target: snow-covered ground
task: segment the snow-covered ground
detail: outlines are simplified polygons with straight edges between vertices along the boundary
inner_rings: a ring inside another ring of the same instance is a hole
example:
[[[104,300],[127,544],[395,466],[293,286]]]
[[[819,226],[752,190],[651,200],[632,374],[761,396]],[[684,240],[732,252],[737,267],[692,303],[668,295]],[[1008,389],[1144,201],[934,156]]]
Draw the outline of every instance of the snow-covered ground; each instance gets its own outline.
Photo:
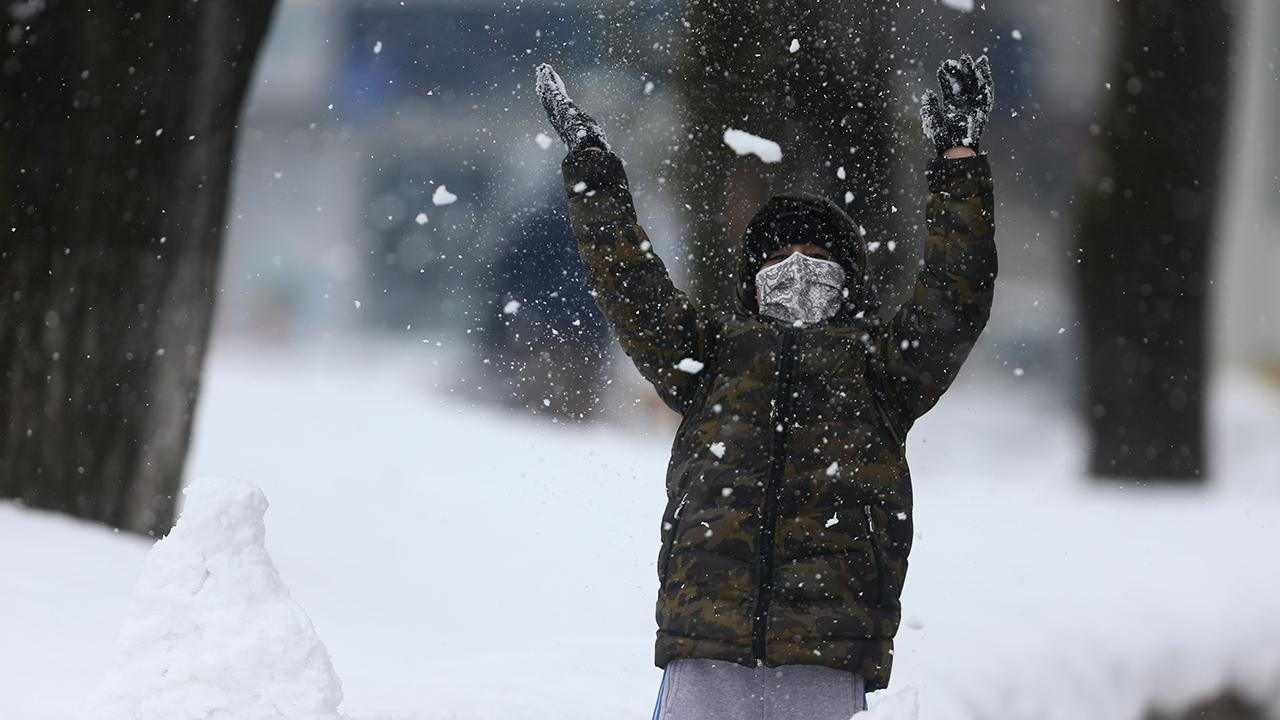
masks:
[[[188,476],[234,478],[260,487],[267,498],[266,547],[293,599],[307,612],[343,683],[343,712],[358,720],[650,717],[660,673],[651,663],[658,525],[671,425],[640,418],[615,426],[566,427],[470,406],[469,399],[432,387],[439,376],[401,360],[347,357],[320,362],[222,349],[211,360]],[[917,487],[917,528],[891,694],[914,688],[924,720],[1138,720],[1149,702],[1177,705],[1231,685],[1280,709],[1280,443],[1280,395],[1260,382],[1229,373],[1214,386],[1214,482],[1206,492],[1101,486],[1082,479],[1079,434],[1059,401],[1035,390],[1026,377],[1001,381],[967,376],[912,433],[910,453]],[[0,720],[74,718],[104,677],[121,666],[119,638],[151,542],[40,512],[0,504]]]

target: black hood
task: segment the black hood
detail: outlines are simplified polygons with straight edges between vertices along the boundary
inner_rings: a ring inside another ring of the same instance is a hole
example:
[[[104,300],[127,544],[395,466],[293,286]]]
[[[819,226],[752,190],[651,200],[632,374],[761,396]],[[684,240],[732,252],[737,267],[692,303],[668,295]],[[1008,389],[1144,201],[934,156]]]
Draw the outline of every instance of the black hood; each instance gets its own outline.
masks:
[[[768,253],[778,248],[793,244],[811,243],[827,249],[846,271],[847,296],[833,321],[844,323],[853,320],[860,311],[868,322],[875,322],[877,306],[874,290],[868,277],[865,245],[858,224],[836,204],[824,197],[803,193],[775,195],[755,214],[745,229],[741,243],[736,297],[740,310],[749,314],[758,313],[755,276]]]

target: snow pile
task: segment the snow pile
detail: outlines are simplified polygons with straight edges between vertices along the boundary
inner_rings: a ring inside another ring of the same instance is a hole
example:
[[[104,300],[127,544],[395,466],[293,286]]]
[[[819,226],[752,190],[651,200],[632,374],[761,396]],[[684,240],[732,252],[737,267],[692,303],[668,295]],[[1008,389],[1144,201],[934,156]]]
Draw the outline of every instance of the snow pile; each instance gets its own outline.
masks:
[[[178,720],[189,719],[263,720],[274,718],[297,720],[338,720],[342,689],[327,652],[306,614],[291,598],[264,546],[266,498],[248,482],[201,481],[185,490],[186,504],[175,529],[151,549],[136,588],[131,616],[120,636],[120,653],[85,717],[97,720]]]
[[[780,147],[777,143],[740,130],[732,129],[726,129],[723,138],[724,142],[738,155],[754,154],[766,163],[775,163],[780,161],[782,157],[782,152]]]

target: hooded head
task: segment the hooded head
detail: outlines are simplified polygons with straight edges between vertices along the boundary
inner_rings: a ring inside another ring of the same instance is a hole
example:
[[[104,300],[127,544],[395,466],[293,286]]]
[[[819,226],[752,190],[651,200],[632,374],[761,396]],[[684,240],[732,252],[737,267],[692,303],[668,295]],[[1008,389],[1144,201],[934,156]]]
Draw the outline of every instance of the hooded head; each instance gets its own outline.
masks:
[[[737,300],[741,309],[750,314],[758,313],[755,277],[763,262],[771,251],[788,245],[810,243],[826,248],[845,270],[845,295],[841,308],[831,320],[840,323],[849,322],[861,311],[868,320],[874,320],[876,308],[875,293],[867,280],[865,245],[856,223],[834,203],[824,197],[801,193],[774,196],[757,212],[748,224],[742,237],[737,287]]]

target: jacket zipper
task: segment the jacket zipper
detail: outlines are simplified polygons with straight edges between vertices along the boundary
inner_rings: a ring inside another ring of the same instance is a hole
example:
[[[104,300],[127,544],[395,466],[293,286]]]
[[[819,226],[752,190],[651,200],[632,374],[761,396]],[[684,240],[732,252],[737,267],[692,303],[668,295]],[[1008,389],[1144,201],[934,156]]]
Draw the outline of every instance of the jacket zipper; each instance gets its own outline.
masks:
[[[688,498],[688,493],[686,492],[682,497],[675,510],[673,513],[673,519],[678,519],[681,511],[687,502]]]
[[[769,473],[765,487],[759,547],[756,611],[754,615],[752,644],[753,656],[764,661],[768,613],[771,600],[774,559],[774,537],[776,530],[778,489],[785,466],[786,427],[791,390],[791,379],[796,331],[786,327],[782,332],[782,345],[780,353],[778,375],[773,407],[773,431]]]

